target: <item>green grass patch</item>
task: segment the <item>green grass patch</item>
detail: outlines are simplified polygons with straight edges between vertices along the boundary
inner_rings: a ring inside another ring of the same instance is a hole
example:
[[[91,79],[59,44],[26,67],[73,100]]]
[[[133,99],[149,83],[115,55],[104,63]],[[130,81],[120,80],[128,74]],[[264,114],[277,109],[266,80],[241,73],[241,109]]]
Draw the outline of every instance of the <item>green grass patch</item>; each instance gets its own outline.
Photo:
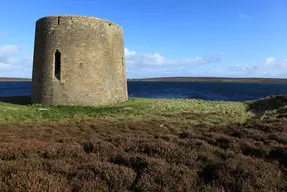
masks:
[[[130,98],[128,101],[118,104],[94,107],[62,106],[27,105],[20,105],[4,103],[0,103],[0,122],[49,122],[53,121],[62,122],[67,122],[83,120],[105,119],[118,120],[136,120],[148,118],[163,119],[168,121],[172,120],[175,121],[180,119],[195,122],[202,122],[216,124],[238,122],[242,122],[251,117],[251,113],[247,112],[247,104],[243,102],[210,101],[187,99],[157,99],[135,98]]]

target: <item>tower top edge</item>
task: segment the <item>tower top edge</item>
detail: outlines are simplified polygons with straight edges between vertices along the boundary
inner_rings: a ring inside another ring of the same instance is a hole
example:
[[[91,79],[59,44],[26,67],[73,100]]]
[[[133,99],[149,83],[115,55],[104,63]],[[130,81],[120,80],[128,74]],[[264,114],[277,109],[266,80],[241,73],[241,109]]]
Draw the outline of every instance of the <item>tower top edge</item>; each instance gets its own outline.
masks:
[[[61,15],[56,15],[44,16],[40,18],[36,21],[36,23],[39,22],[44,19],[57,18],[83,18],[87,20],[101,21],[104,22],[112,24],[120,28],[121,29],[123,28],[119,25],[115,23],[108,20],[93,16],[78,15],[72,14],[59,14]]]

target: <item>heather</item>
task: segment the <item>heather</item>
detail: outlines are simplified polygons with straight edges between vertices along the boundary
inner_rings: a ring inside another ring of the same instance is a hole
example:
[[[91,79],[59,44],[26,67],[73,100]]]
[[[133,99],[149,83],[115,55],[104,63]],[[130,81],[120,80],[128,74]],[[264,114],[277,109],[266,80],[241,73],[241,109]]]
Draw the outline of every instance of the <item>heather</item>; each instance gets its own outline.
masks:
[[[144,99],[134,98],[120,104],[97,107],[72,107],[29,105],[16,105],[0,102],[0,187],[2,191],[176,191],[180,192],[187,191],[236,191],[287,191],[287,96],[266,97],[258,101],[240,102],[206,101],[198,100],[166,99]]]

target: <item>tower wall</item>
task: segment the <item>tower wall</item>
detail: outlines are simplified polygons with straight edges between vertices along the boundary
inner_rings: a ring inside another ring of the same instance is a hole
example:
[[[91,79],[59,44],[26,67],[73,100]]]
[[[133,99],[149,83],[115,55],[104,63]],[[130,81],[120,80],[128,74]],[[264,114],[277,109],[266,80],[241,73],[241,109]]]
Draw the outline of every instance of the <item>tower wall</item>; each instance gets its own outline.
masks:
[[[108,21],[93,17],[61,15],[63,16],[50,16],[39,19],[36,23],[33,65],[32,86],[32,102],[41,104],[91,106],[116,103],[128,100],[124,50],[123,33],[121,27]],[[60,64],[60,79],[55,73],[56,63]],[[60,58],[55,56],[56,50],[60,53]]]

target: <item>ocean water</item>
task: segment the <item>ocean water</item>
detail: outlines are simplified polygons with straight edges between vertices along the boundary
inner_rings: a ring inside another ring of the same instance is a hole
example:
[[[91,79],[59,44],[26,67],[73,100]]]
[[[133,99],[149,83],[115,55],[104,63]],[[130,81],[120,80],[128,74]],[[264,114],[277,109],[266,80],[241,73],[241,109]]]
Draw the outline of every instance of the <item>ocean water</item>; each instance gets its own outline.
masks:
[[[178,98],[197,99],[210,100],[233,101],[241,101],[254,100],[273,95],[287,94],[287,83],[264,83],[220,82],[148,82],[132,81],[128,81],[128,91],[129,97],[159,98]],[[31,93],[31,82],[0,82],[0,97],[11,96],[29,96]]]

